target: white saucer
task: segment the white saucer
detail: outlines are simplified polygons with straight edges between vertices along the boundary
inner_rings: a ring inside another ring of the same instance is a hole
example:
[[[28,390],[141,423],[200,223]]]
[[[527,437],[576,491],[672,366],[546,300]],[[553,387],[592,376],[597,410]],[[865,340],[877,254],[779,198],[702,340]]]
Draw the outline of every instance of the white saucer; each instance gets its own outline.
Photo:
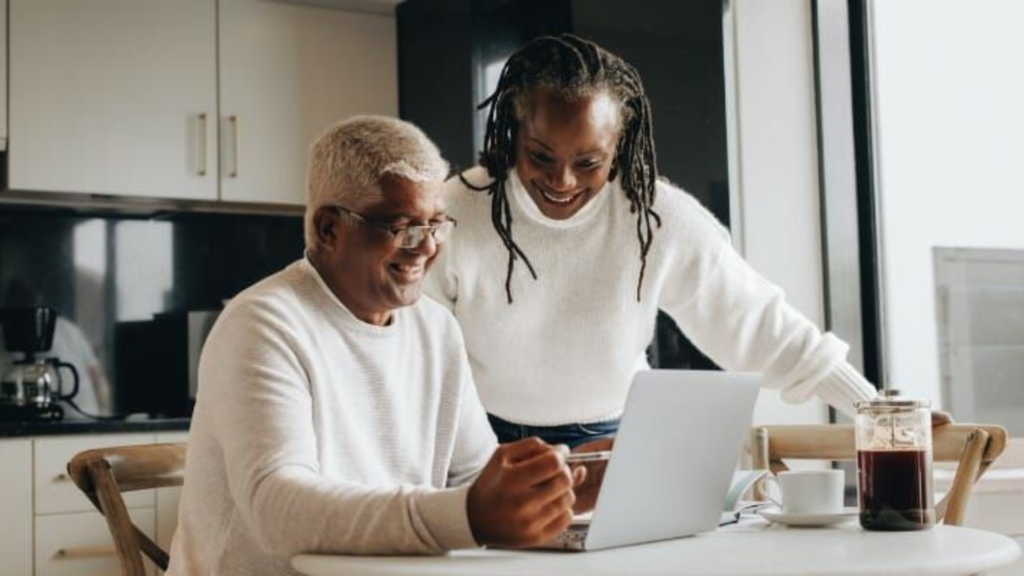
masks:
[[[825,526],[836,524],[849,520],[855,517],[860,513],[858,507],[845,507],[842,511],[835,513],[813,514],[787,514],[782,512],[776,508],[771,508],[759,511],[760,515],[770,522],[783,524],[798,527]]]

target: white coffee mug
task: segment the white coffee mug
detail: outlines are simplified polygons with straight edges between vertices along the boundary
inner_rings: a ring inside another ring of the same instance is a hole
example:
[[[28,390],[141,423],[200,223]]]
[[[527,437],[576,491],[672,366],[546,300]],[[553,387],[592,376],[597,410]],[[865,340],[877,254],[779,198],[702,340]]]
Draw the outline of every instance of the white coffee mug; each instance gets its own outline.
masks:
[[[784,471],[774,477],[768,476],[763,479],[761,487],[763,494],[785,514],[833,514],[843,511],[845,475],[844,470],[832,470],[812,470]],[[779,499],[766,488],[773,484],[778,488]]]

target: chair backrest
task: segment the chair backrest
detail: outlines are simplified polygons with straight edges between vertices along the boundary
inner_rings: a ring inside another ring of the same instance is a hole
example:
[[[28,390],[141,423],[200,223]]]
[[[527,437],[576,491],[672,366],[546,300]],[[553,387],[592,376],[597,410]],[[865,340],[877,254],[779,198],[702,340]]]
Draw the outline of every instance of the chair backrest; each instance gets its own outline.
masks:
[[[937,462],[959,462],[949,491],[936,506],[937,519],[948,525],[960,525],[963,521],[968,499],[974,484],[1003,451],[1007,442],[1007,431],[1001,426],[974,424],[947,424],[933,428],[933,460]],[[856,460],[854,425],[777,425],[752,428],[751,443],[754,469],[770,469],[774,474],[787,469],[784,460]]]
[[[178,486],[183,484],[186,445],[182,443],[124,446],[86,450],[75,455],[68,464],[68,472],[74,482],[106,519],[124,576],[144,576],[143,553],[161,570],[166,570],[169,558],[167,553],[132,523],[121,492]]]

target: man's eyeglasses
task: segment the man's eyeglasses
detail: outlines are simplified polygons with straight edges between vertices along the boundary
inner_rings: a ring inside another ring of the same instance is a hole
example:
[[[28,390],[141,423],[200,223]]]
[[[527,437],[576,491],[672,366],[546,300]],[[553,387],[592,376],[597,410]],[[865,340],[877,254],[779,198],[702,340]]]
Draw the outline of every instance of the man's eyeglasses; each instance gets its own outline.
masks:
[[[396,247],[403,249],[414,249],[420,247],[429,234],[437,245],[444,243],[453,229],[456,225],[456,221],[450,217],[445,216],[446,220],[439,223],[427,225],[395,226],[390,223],[367,218],[341,205],[331,205],[338,211],[349,216],[363,225],[389,233],[392,237]]]

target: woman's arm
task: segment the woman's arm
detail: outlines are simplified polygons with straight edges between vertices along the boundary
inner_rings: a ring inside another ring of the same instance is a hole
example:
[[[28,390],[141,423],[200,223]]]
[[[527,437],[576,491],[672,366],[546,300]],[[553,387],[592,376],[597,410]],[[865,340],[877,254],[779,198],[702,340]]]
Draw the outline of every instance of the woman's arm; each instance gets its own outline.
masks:
[[[849,346],[831,334],[824,333],[786,301],[782,290],[758,274],[732,247],[728,237],[710,214],[700,207],[693,207],[689,219],[688,243],[676,251],[681,264],[669,266],[660,304],[698,348],[726,370],[762,372],[766,378],[768,387],[781,390],[783,398],[792,402],[803,401],[816,392],[826,401],[847,413],[852,413],[854,401],[874,397],[875,390],[845,359]]]

